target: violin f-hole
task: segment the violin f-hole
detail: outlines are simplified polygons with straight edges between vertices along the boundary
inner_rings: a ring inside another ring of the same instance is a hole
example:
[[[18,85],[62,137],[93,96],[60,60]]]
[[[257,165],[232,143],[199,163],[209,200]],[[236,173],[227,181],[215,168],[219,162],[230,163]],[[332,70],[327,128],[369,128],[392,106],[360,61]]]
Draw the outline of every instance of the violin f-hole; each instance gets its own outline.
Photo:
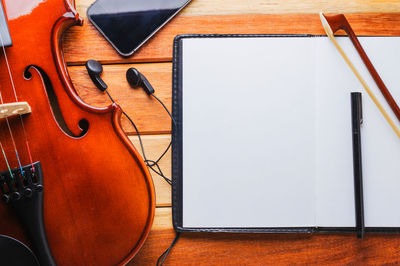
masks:
[[[30,65],[25,68],[24,74],[24,78],[28,80],[32,79],[32,73],[30,72],[31,68],[35,68],[39,72],[43,79],[48,98],[52,112],[56,121],[58,125],[63,131],[63,132],[71,137],[76,138],[84,137],[87,133],[90,125],[88,119],[82,119],[78,121],[78,126],[81,131],[78,135],[74,134],[67,125],[61,111],[56,94],[55,94],[53,86],[50,79],[45,71],[41,68],[35,65]]]

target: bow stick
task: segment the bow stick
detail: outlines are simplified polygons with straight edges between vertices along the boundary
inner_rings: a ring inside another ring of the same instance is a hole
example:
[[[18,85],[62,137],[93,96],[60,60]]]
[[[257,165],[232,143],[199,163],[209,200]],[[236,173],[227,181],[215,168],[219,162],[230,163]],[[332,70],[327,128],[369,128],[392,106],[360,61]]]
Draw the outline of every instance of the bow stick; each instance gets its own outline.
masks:
[[[361,57],[369,72],[388,103],[398,119],[400,120],[400,109],[382,80],[370,61],[349,24],[344,15],[340,14],[335,16],[327,17],[321,12],[320,17],[323,27],[327,35],[360,82],[370,97],[378,108],[393,130],[400,139],[400,131],[396,125],[365,81],[333,35],[337,30],[342,29],[346,32]]]

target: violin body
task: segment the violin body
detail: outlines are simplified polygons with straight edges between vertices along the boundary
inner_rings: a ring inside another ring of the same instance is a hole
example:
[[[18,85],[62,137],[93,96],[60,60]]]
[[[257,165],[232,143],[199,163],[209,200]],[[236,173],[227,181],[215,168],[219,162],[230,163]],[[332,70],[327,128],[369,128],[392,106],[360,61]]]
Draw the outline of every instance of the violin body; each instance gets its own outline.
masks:
[[[45,229],[49,246],[57,265],[110,265],[125,264],[130,261],[140,248],[148,235],[153,220],[155,208],[155,199],[153,183],[145,164],[136,150],[122,130],[120,123],[121,110],[116,104],[103,108],[95,108],[86,104],[78,97],[69,77],[62,55],[61,40],[63,32],[70,26],[83,23],[75,9],[73,0],[1,0],[7,16],[13,46],[5,48],[7,57],[0,51],[0,90],[4,103],[10,103],[23,101],[28,102],[32,110],[30,114],[8,119],[11,133],[5,119],[0,119],[0,140],[11,168],[18,168],[19,163],[14,148],[13,140],[21,163],[24,167],[32,162],[40,162],[43,174],[43,213]],[[12,208],[0,202],[0,233],[17,239],[30,246],[30,240]],[[6,170],[7,166],[4,158],[0,156],[0,171]],[[6,58],[8,59],[11,75],[7,69]],[[14,92],[11,76],[15,87]]]

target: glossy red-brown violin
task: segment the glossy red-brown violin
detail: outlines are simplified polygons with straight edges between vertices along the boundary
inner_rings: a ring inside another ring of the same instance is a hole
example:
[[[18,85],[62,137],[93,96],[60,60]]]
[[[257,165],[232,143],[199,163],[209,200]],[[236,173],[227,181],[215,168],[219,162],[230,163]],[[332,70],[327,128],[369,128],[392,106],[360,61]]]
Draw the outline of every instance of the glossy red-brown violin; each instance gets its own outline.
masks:
[[[2,0],[12,44],[7,46],[7,36],[0,37],[0,149],[0,194],[2,198],[0,205],[0,233],[17,239],[31,247],[42,265],[107,265],[126,264],[136,254],[148,235],[154,216],[155,200],[153,183],[145,164],[121,128],[120,121],[121,109],[115,104],[105,108],[95,108],[87,105],[78,97],[72,85],[62,56],[61,39],[63,32],[71,25],[82,24],[82,20],[76,12],[73,1],[65,0]]]

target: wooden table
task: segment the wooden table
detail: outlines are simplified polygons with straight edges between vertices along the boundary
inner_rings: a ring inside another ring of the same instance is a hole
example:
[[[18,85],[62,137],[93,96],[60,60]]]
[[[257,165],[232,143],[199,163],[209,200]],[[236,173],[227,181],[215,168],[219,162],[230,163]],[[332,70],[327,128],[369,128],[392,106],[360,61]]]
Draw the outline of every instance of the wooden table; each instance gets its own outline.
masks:
[[[345,13],[357,34],[392,35],[400,35],[400,14],[390,13],[400,11],[400,0],[394,0],[234,0],[194,0],[191,4],[133,56],[128,58],[120,57],[86,19],[86,9],[94,0],[76,0],[77,8],[81,16],[85,18],[85,25],[81,27],[72,27],[65,36],[64,44],[65,57],[72,80],[78,92],[85,102],[95,106],[106,106],[110,103],[107,97],[96,89],[87,75],[84,64],[87,59],[99,59],[104,65],[104,79],[109,85],[109,90],[117,102],[134,118],[140,131],[144,134],[144,144],[149,158],[155,158],[163,152],[170,139],[170,120],[159,104],[151,99],[141,90],[131,89],[125,79],[125,72],[129,67],[134,66],[144,73],[156,89],[156,94],[171,108],[172,42],[175,35],[183,33],[240,33],[244,34],[257,33],[295,33],[324,34],[317,13],[321,10],[327,13]],[[184,234],[168,257],[166,264],[333,264],[353,264],[400,263],[400,235],[367,235],[364,240],[358,240],[355,235],[300,235],[210,234]],[[146,243],[132,263],[139,265],[154,265],[158,257],[170,244],[175,235],[171,221],[171,195],[170,186],[157,175],[153,175],[157,197],[156,215],[151,233]],[[170,153],[161,162],[162,169],[170,176]],[[132,129],[124,119],[122,124],[134,143],[138,144]]]

